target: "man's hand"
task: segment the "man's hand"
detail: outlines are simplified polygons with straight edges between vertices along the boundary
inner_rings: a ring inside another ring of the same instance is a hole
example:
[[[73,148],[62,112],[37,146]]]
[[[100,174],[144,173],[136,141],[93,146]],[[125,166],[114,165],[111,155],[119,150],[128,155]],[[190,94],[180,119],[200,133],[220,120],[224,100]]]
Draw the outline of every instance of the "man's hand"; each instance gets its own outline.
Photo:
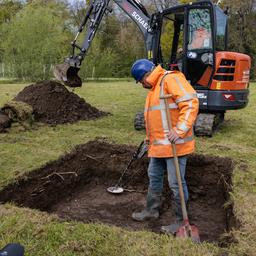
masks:
[[[167,137],[171,143],[174,143],[180,138],[176,131],[174,129],[170,129],[172,130],[168,133],[170,134],[167,134]]]

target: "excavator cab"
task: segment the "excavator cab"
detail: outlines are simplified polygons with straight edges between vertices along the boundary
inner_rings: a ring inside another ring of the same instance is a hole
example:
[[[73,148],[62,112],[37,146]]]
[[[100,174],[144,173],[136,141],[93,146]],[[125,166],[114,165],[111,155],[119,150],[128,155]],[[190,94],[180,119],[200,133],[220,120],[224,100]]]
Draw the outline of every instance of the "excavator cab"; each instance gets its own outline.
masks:
[[[249,56],[244,54],[227,51],[227,15],[216,5],[209,1],[199,1],[191,4],[187,4],[174,7],[164,10],[160,13],[158,18],[161,28],[155,38],[154,62],[159,63],[167,69],[178,69],[184,73],[187,79],[197,91],[200,99],[200,109],[224,111],[228,109],[236,109],[245,107],[248,101],[249,72],[250,72],[251,61]],[[226,90],[233,91],[232,100],[228,101],[228,95],[224,96]]]
[[[193,86],[197,86],[198,82],[206,71],[207,69],[208,77],[208,82],[203,86],[208,86],[208,83],[213,74],[213,69],[215,58],[215,47],[214,43],[215,31],[215,27],[214,6],[208,2],[198,2],[188,5],[182,5],[164,10],[160,15],[161,29],[156,39],[158,42],[158,50],[154,57],[154,61],[157,63],[161,63],[166,69],[178,69],[183,72]]]
[[[187,79],[197,92],[200,104],[200,110],[195,127],[195,133],[198,135],[207,135],[211,136],[213,132],[224,119],[225,110],[244,108],[248,104],[249,86],[249,76],[251,64],[251,60],[249,56],[244,54],[227,51],[227,29],[228,19],[226,14],[216,5],[209,1],[199,1],[188,4],[181,5],[164,10],[158,14],[159,29],[155,38],[154,63],[160,63],[165,69],[178,69],[183,72]]]

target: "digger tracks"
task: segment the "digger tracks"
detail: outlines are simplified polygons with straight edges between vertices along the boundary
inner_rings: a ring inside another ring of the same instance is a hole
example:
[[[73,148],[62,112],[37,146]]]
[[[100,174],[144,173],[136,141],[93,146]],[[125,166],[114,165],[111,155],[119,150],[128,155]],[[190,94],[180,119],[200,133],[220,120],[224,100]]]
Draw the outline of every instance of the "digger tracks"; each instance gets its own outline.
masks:
[[[135,116],[134,123],[134,128],[137,130],[141,130],[145,129],[144,114],[143,112],[137,112]]]
[[[219,126],[224,120],[224,113],[217,113],[213,114],[209,113],[200,113],[197,118],[194,127],[194,132],[196,136],[207,136],[211,137],[215,131],[216,131]]]

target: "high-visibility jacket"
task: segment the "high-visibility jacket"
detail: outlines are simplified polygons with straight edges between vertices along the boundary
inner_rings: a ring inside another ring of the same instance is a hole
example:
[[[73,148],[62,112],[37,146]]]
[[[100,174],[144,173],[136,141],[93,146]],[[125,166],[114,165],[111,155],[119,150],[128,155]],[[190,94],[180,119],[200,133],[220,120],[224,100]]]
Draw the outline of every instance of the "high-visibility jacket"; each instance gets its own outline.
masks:
[[[193,152],[195,144],[193,134],[193,125],[197,115],[199,105],[196,92],[188,82],[183,74],[178,71],[167,71],[159,65],[151,72],[147,78],[147,80],[152,86],[147,96],[144,113],[147,139],[149,142],[148,157],[173,157],[173,154],[171,144],[167,137],[169,132],[164,99],[159,99],[164,95],[170,94],[172,96],[168,100],[173,129],[176,131],[180,138],[175,142],[178,157],[189,154]]]

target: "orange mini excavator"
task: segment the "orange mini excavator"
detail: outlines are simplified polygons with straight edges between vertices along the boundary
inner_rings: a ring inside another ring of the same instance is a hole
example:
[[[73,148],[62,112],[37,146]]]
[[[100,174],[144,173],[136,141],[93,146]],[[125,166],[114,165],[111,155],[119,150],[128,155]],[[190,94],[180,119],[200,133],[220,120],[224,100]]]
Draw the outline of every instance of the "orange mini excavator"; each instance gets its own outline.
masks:
[[[187,79],[196,90],[200,103],[200,111],[195,126],[195,133],[198,135],[204,135],[211,136],[216,128],[224,119],[224,115],[227,110],[244,108],[248,104],[249,86],[249,80],[251,61],[249,56],[241,53],[233,52],[227,50],[228,18],[226,14],[216,5],[210,1],[200,1],[168,8],[149,15],[144,6],[138,0],[112,0],[136,23],[143,35],[148,56],[155,64],[160,64],[167,69],[178,69],[184,73]],[[100,23],[105,13],[110,10],[109,5],[110,0],[95,0],[88,6],[86,15],[72,44],[72,55],[65,59],[65,63],[56,66],[54,70],[54,76],[68,86],[74,87],[81,86],[82,82],[78,74],[79,70]],[[79,35],[86,28],[85,38],[83,43],[80,47],[76,42]]]

